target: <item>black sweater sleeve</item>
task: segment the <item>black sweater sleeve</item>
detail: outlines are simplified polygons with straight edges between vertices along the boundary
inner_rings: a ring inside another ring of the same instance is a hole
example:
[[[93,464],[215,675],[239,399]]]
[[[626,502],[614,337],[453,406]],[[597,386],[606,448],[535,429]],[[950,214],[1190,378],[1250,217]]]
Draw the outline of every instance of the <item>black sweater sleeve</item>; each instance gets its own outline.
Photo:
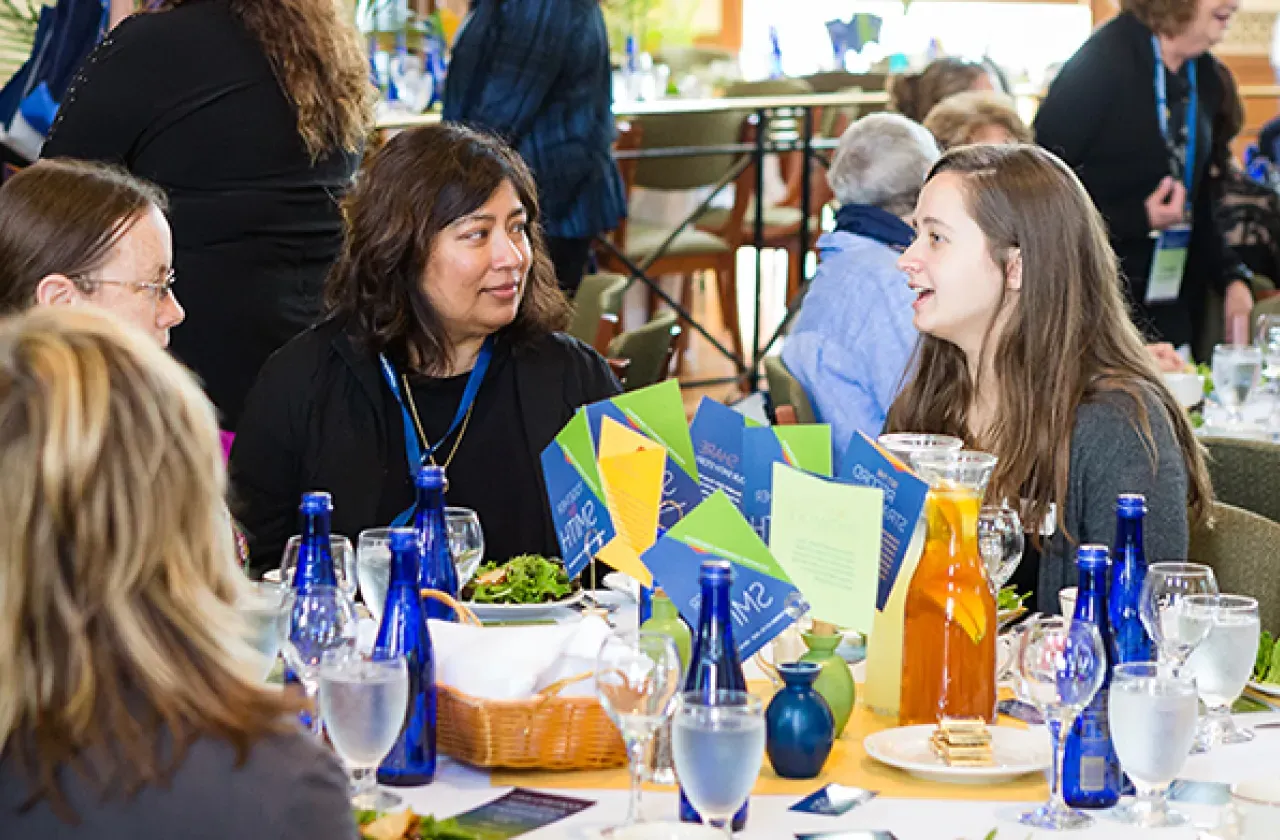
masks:
[[[119,24],[90,54],[74,79],[42,150],[42,158],[65,157],[108,162],[128,167],[146,131],[157,119],[156,105],[160,99],[156,85],[161,81],[161,69],[152,61],[161,44],[156,40],[155,15],[143,14],[132,16]]]

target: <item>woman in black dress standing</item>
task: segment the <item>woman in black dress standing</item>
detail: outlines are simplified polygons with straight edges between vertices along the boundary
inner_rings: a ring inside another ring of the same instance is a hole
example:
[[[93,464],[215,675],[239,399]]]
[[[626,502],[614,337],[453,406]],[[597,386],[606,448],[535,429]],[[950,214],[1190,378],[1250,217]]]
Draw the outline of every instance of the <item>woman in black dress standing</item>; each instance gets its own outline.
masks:
[[[1111,243],[1119,259],[1135,320],[1149,340],[1199,346],[1209,288],[1225,294],[1226,327],[1249,315],[1252,303],[1246,272],[1227,248],[1214,216],[1214,191],[1206,179],[1214,140],[1211,121],[1223,98],[1223,87],[1210,48],[1222,40],[1236,0],[1122,0],[1122,13],[1098,29],[1062,68],[1037,112],[1034,126],[1037,142],[1063,159],[1078,174],[1106,222]]]
[[[189,317],[173,338],[174,353],[199,375],[221,414],[221,427],[234,430],[247,391],[268,356],[320,316],[323,280],[341,245],[339,200],[348,189],[372,121],[373,88],[359,34],[332,0],[162,0],[156,11],[132,16],[115,28],[86,62],[69,93],[43,152],[44,156],[103,160],[119,164],[162,187],[169,196],[175,251],[173,262]]]

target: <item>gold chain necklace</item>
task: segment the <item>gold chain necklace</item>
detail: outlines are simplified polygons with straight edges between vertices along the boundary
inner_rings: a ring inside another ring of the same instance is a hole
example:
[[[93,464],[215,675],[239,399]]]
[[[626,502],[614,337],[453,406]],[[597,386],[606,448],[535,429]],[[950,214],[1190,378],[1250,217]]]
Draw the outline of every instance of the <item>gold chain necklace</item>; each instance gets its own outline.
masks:
[[[415,428],[425,450],[428,454],[428,459],[433,466],[439,466],[434,458],[434,454],[420,420],[416,407],[416,402],[413,395],[406,375],[402,374],[401,379]],[[442,467],[447,472],[457,452],[468,425],[475,406],[475,401],[473,400],[466,413],[457,437],[448,457]]]

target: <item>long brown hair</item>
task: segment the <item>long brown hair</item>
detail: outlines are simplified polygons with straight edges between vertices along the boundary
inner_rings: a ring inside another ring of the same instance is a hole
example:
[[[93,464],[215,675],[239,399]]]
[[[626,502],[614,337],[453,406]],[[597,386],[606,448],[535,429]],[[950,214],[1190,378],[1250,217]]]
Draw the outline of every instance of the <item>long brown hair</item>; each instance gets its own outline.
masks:
[[[164,785],[195,739],[211,736],[232,744],[242,762],[259,737],[287,730],[299,703],[256,679],[258,664],[234,605],[247,583],[238,568],[225,495],[225,476],[214,411],[192,376],[148,337],[88,309],[39,307],[0,323],[0,507],[8,521],[0,533],[0,753],[26,783],[26,807],[46,798],[63,820],[77,821],[60,785],[70,770],[82,776],[104,798],[126,797],[144,786]]]
[[[1154,468],[1157,455],[1148,407],[1154,399],[1172,426],[1188,471],[1188,502],[1196,520],[1206,515],[1212,492],[1200,447],[1185,414],[1164,384],[1127,311],[1116,264],[1102,220],[1077,177],[1058,158],[1034,145],[980,145],[952,148],[935,165],[925,182],[944,172],[962,175],[967,209],[986,237],[991,255],[1003,272],[1012,249],[1020,250],[1023,280],[1004,331],[981,351],[990,355],[998,389],[995,420],[983,439],[977,440],[968,425],[970,405],[980,384],[973,381],[964,353],[953,343],[922,334],[907,384],[888,412],[886,431],[916,431],[951,434],[1000,458],[988,488],[988,497],[1028,500],[1030,521],[1042,521],[1052,503],[1066,510],[1071,440],[1078,406],[1105,395],[1127,397]],[[1003,289],[1000,309],[1004,308],[1009,290]]]
[[[353,152],[361,149],[373,125],[374,88],[370,80],[367,56],[354,23],[345,12],[345,4],[336,0],[226,0],[233,14],[258,39],[284,92],[296,110],[298,132],[313,160],[338,149]],[[163,0],[154,8],[161,13],[181,5],[189,0]]]
[[[43,278],[54,273],[74,277],[92,273],[109,259],[113,247],[137,219],[153,206],[163,211],[167,204],[161,190],[115,166],[64,159],[45,159],[14,174],[0,188],[0,314],[19,312],[34,304],[37,287]]]
[[[511,183],[528,214],[532,260],[524,292],[514,321],[498,332],[514,344],[526,343],[565,326],[569,313],[537,222],[539,210],[536,184],[526,164],[509,146],[493,136],[449,123],[402,131],[375,153],[344,203],[346,230],[343,247],[326,285],[326,300],[331,314],[349,317],[373,352],[389,351],[399,365],[407,362],[411,345],[419,363],[430,369],[447,368],[452,361],[452,347],[439,316],[422,290],[422,279],[436,239],[448,225],[482,207],[505,181]]]

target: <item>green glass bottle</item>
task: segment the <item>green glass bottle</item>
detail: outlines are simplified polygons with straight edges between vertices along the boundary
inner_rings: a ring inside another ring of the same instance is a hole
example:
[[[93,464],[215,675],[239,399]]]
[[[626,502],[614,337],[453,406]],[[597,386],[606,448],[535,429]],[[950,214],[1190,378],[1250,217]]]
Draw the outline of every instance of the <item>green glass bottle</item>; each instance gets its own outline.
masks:
[[[842,635],[832,627],[826,626],[816,621],[814,631],[802,635],[808,650],[799,661],[817,663],[823,667],[813,687],[827,702],[835,719],[835,737],[839,738],[848,722],[854,706],[856,688],[849,666],[835,651],[842,640]]]

